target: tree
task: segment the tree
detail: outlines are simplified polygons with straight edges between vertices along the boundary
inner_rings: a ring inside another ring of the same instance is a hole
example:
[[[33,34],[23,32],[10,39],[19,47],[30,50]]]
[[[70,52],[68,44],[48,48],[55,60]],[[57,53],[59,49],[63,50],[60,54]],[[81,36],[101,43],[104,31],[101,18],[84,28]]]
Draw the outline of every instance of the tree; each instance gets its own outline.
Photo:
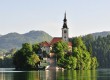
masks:
[[[72,49],[72,54],[68,54],[68,50],[67,49],[68,45],[65,46],[67,47],[63,46],[64,42],[62,45],[62,42],[60,42],[56,43],[53,47],[53,51],[57,54],[58,61],[57,62],[59,63],[57,63],[59,67],[61,67],[67,69],[73,69],[84,70],[93,69],[97,68],[98,65],[97,58],[91,56],[91,54],[87,49],[84,43],[85,42],[83,42],[81,37],[75,37],[74,39],[73,37],[72,44],[73,46],[72,47],[73,51]]]
[[[92,49],[92,45],[95,40],[92,35],[93,34],[89,34],[87,35],[83,37],[82,36],[83,41],[86,46],[88,51],[89,51],[91,55],[92,57],[92,52],[93,54]]]
[[[92,57],[94,58],[91,58],[91,69],[96,69],[98,66],[97,58],[96,57]]]
[[[70,65],[71,69],[76,69],[77,63],[77,58],[72,56],[69,57]]]
[[[35,43],[37,44],[33,44],[32,47],[33,51],[37,54],[39,53],[40,48],[39,44]]]
[[[64,53],[65,55],[68,51],[68,47],[67,43],[63,41],[60,41],[56,43],[53,45],[52,51],[56,54],[57,58],[57,60],[63,56],[64,56]]]
[[[98,62],[100,68],[110,68],[110,63],[109,65],[110,57],[110,35],[104,36],[106,37],[101,36],[97,36],[97,38],[96,38],[91,35],[87,35],[83,37],[83,40],[86,46],[88,51],[90,52],[92,57],[94,57],[95,56]]]
[[[76,69],[76,64],[77,66],[76,62],[77,64],[77,59],[70,54],[68,52],[68,46],[67,42],[60,41],[56,43],[55,43],[53,47],[53,51],[57,56],[57,65],[60,67],[67,69]]]
[[[32,45],[28,43],[24,43],[22,46],[22,48],[15,53],[13,57],[13,62],[17,70],[18,69],[32,69],[36,68],[37,65],[36,65],[40,60],[33,50],[32,47]]]
[[[94,62],[91,61],[92,56],[91,58],[90,51],[89,53],[84,43],[83,42],[81,37],[76,37],[74,38],[73,39],[73,56],[77,58],[77,62],[76,69],[92,69],[91,66],[92,65],[94,64],[95,67],[96,65],[95,69],[97,66],[97,61],[96,57]]]
[[[65,54],[63,58],[62,56],[58,61],[57,65],[60,67],[64,68],[65,69],[76,69],[77,61],[77,59],[71,55]]]
[[[31,56],[27,58],[27,63],[30,69],[31,68],[38,68],[38,64],[40,60],[38,56],[37,57],[36,53],[33,52]]]

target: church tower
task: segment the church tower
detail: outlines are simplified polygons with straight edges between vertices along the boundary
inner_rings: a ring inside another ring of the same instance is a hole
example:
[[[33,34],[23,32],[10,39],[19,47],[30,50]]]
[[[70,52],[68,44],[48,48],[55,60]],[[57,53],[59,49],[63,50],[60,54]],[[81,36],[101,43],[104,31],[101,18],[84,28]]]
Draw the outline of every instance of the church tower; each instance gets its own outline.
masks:
[[[66,11],[64,15],[64,21],[63,19],[64,24],[63,22],[62,34],[62,39],[67,42],[68,42],[69,38],[68,34],[68,30],[69,28],[67,26],[67,22],[66,15]]]

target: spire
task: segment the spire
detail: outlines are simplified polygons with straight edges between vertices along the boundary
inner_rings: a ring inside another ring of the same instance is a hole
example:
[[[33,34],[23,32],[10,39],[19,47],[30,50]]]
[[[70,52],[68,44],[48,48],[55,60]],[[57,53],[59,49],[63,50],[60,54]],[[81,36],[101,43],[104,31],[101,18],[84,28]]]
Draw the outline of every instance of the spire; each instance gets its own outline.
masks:
[[[63,28],[68,28],[67,25],[66,13],[66,12],[65,10],[64,18],[63,22],[64,20]]]
[[[66,12],[65,10],[64,18],[64,22],[66,22],[67,21],[66,16]]]

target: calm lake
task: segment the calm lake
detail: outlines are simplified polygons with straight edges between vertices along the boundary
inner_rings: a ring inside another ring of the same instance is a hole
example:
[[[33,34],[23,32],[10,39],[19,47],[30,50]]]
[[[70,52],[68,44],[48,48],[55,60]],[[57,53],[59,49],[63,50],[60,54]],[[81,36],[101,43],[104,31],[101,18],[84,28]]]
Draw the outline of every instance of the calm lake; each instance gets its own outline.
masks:
[[[38,71],[14,71],[14,69],[10,68],[0,68],[0,80],[110,80],[110,69],[106,69],[90,70],[63,70],[65,71],[57,70],[59,71],[53,70],[48,70],[42,71],[44,70]]]

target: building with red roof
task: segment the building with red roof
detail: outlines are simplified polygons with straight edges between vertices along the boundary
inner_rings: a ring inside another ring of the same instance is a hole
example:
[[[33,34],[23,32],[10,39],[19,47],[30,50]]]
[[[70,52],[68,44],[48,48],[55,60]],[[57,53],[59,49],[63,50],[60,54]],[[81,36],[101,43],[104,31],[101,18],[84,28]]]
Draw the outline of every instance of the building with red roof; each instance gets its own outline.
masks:
[[[43,42],[42,43],[41,41],[40,46],[49,47],[51,45],[46,41]]]
[[[48,55],[50,52],[50,45],[47,41],[43,41],[45,42],[42,42],[39,44],[42,51],[42,52],[46,52]]]
[[[55,43],[63,40],[62,39],[61,37],[60,37],[55,37],[51,40],[50,45],[56,44]]]
[[[55,37],[49,42],[51,43],[49,43],[45,41],[46,42],[42,42],[41,41],[40,46],[42,50],[42,51],[46,51],[47,54],[49,54],[51,49],[52,49],[52,46],[56,43],[60,41],[63,41],[68,42],[68,46],[69,50],[67,51],[71,52],[72,50],[72,44],[73,43],[69,42],[69,29],[67,25],[66,13],[65,13],[63,22],[62,33],[62,37]]]
[[[69,40],[69,29],[67,25],[66,12],[65,13],[63,22],[62,33],[62,37],[55,37],[51,40],[50,45],[51,46],[57,42],[62,41],[68,42],[69,51],[71,52],[72,50],[72,44]]]

